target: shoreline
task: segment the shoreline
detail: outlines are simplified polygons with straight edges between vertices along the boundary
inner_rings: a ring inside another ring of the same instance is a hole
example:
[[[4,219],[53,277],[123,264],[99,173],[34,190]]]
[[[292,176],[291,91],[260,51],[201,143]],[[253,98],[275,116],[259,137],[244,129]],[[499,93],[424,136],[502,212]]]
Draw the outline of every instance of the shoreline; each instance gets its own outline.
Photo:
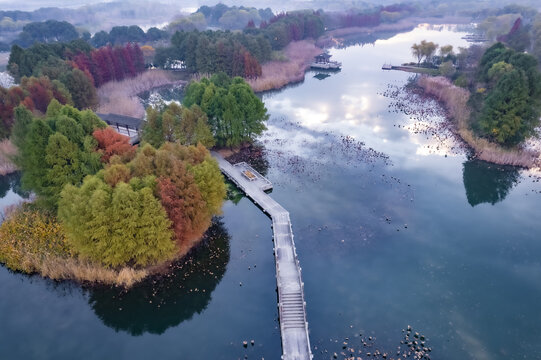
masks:
[[[460,25],[466,25],[472,22],[472,18],[452,16],[447,16],[442,18],[432,17],[409,17],[401,20],[395,23],[385,23],[370,27],[365,27],[355,26],[330,30],[325,33],[317,40],[316,45],[325,47],[334,45],[338,42],[334,39],[360,34],[371,34],[381,32],[400,32],[409,31],[422,24],[437,25],[453,24]]]
[[[419,17],[410,17],[391,24],[382,24],[371,27],[351,27],[343,28],[327,31],[316,40],[304,40],[291,42],[284,50],[287,61],[270,61],[262,65],[262,76],[254,79],[245,78],[246,82],[252,87],[253,91],[258,93],[275,90],[279,90],[286,86],[300,82],[304,80],[306,71],[309,69],[314,57],[324,52],[326,48],[332,47],[339,43],[340,37],[344,37],[359,34],[372,34],[372,33],[393,31],[400,32],[409,31],[422,24],[438,25],[451,24],[470,24],[473,20],[463,17],[445,17],[441,18],[429,17],[425,18]]]
[[[31,276],[36,275],[54,281],[72,281],[81,286],[113,286],[128,289],[152,276],[162,275],[166,274],[174,268],[175,263],[180,262],[188,257],[208,240],[207,231],[211,228],[214,218],[213,218],[209,227],[202,235],[189,240],[189,246],[183,248],[170,260],[140,268],[125,266],[117,268],[109,268],[93,262],[72,256],[68,256],[51,253],[38,254],[33,252],[24,253],[17,262],[10,261],[9,256],[3,259],[0,253],[0,265],[12,271]],[[12,206],[6,216],[3,222],[11,222],[16,221],[18,216],[26,214],[21,205]]]
[[[529,169],[539,168],[541,165],[541,154],[530,146],[530,148],[524,147],[520,147],[509,149],[504,148],[483,138],[477,137],[468,127],[470,112],[467,104],[470,94],[467,90],[456,86],[447,79],[443,77],[431,77],[423,76],[417,81],[417,85],[428,95],[436,99],[448,111],[448,121],[453,121],[455,131],[462,141],[472,149],[478,159],[500,165],[509,165]]]
[[[173,79],[172,75],[164,70],[148,70],[135,77],[123,80],[119,82],[110,82],[103,85],[97,89],[99,102],[96,112],[101,113],[110,113],[138,118],[143,118],[145,115],[145,109],[140,99],[137,95],[143,92],[164,86],[179,85],[185,85],[187,81]]]
[[[306,71],[309,69],[314,57],[324,52],[324,49],[317,46],[315,41],[305,40],[291,42],[284,50],[287,61],[280,61],[276,60],[268,62],[262,65],[262,76],[254,79],[244,79],[250,85],[254,92],[261,92],[280,89],[290,84],[300,82],[304,80]]]

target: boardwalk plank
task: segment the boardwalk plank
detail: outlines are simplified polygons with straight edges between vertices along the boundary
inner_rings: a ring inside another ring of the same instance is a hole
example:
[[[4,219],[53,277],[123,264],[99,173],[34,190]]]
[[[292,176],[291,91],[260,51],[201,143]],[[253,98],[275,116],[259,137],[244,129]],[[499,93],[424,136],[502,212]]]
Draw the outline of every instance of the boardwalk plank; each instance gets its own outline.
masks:
[[[313,358],[310,346],[308,326],[306,319],[306,304],[304,298],[303,285],[301,275],[301,269],[297,257],[289,213],[278,203],[263,191],[272,187],[271,183],[245,163],[232,165],[216,152],[212,152],[212,156],[216,159],[222,172],[243,191],[271,217],[274,235],[274,251],[276,263],[279,313],[283,355],[282,360],[309,360]],[[251,180],[241,173],[246,169],[257,176],[257,180]]]

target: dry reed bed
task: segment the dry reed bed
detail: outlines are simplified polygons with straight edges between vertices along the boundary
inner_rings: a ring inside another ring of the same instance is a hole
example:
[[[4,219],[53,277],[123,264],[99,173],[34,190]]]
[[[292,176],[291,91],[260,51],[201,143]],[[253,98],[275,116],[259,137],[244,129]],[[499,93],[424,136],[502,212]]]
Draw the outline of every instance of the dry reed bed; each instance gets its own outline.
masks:
[[[255,92],[268,91],[266,90],[278,89],[290,83],[302,81],[305,75],[305,71],[309,68],[314,57],[324,51],[315,45],[313,41],[303,40],[301,41],[292,42],[283,50],[288,61],[271,61],[262,65],[262,76],[254,79],[247,79],[247,81]]]
[[[455,122],[457,132],[461,137],[475,152],[478,158],[485,161],[503,165],[510,165],[528,168],[538,167],[541,162],[540,157],[540,153],[532,149],[520,148],[507,149],[500,146],[485,139],[477,137],[469,128],[469,120],[471,112],[467,104],[470,95],[467,90],[456,86],[444,77],[432,77],[424,76],[419,79],[418,83],[424,90],[426,94],[433,96],[444,105],[450,116]]]
[[[177,80],[173,80],[166,71],[160,70],[149,70],[135,77],[118,82],[114,81],[105,84],[98,89],[99,105],[97,111],[99,113],[111,113],[140,118],[144,117],[145,113],[145,109],[137,95],[143,92],[159,87],[168,85],[181,84],[185,81]]]
[[[15,146],[11,142],[9,139],[5,139],[0,142],[0,177],[14,172],[18,170],[18,169],[11,159],[17,154],[17,150]]]
[[[126,267],[119,269],[111,269],[82,260],[72,258],[51,257],[39,260],[39,272],[41,276],[57,280],[76,280],[80,282],[100,283],[110,285],[121,286],[128,288],[139,282],[150,274],[146,269],[137,270],[132,268]]]
[[[137,269],[126,267],[115,269],[108,268],[86,260],[73,257],[63,257],[51,255],[42,256],[32,253],[21,254],[21,262],[23,267],[27,269],[33,269],[43,277],[58,281],[65,280],[72,280],[84,283],[98,283],[129,288],[151,275],[168,271],[171,263],[186,256],[193,248],[201,243],[203,237],[198,237],[192,239],[180,249],[176,256],[173,260],[145,268]]]

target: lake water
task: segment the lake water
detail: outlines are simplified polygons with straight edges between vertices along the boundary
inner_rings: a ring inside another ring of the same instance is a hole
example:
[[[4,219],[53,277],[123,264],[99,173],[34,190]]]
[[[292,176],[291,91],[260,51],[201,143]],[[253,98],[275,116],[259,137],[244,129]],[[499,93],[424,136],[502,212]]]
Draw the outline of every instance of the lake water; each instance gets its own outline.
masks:
[[[421,27],[372,44],[331,50],[333,58],[343,63],[342,71],[325,77],[309,71],[303,83],[262,96],[271,116],[261,141],[266,158],[260,166],[274,184],[272,196],[290,212],[303,274],[312,349],[316,359],[330,359],[335,351],[342,358],[353,350],[362,357],[377,350],[391,358],[405,350],[403,330],[409,327],[426,337],[431,359],[541,359],[541,225],[540,218],[541,184],[533,174],[510,167],[499,167],[473,160],[448,131],[442,130],[443,116],[438,106],[401,90],[412,74],[380,71],[382,63],[410,61],[410,44],[426,39],[441,45],[467,46],[453,27]],[[203,245],[165,276],[149,280],[127,292],[105,287],[84,287],[13,273],[0,266],[0,357],[34,359],[95,359],[118,358],[141,359],[279,359],[281,350],[277,315],[271,222],[251,201],[239,195],[224,204],[223,215],[212,227]],[[255,342],[244,349],[241,341]]]

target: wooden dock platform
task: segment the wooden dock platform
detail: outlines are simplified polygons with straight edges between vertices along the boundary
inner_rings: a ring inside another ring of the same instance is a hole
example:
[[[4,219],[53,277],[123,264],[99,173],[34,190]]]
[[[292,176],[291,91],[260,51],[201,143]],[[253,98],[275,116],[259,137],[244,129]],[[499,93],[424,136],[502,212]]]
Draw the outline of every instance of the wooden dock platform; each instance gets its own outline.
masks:
[[[264,188],[272,187],[269,181],[256,172],[254,176],[263,178],[254,181],[251,176],[242,173],[247,164],[237,166],[232,165],[216,152],[212,152],[212,156],[216,159],[222,172],[242,190],[271,217],[274,236],[274,249],[278,295],[278,304],[283,356],[282,360],[309,360],[313,358],[310,346],[308,326],[306,319],[306,305],[304,297],[304,285],[302,281],[300,264],[296,252],[289,213],[277,202],[264,192]]]

